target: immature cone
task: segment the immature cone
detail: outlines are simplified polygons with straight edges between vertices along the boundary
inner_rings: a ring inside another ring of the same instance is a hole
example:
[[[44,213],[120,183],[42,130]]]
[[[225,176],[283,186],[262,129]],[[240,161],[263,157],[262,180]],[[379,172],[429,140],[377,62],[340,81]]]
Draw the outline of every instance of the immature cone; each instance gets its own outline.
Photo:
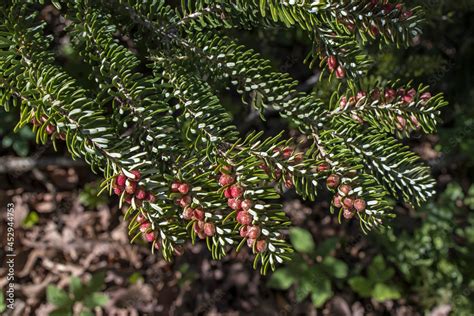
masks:
[[[327,163],[323,163],[319,165],[318,168],[318,172],[322,172],[330,170],[330,165]]]
[[[140,213],[137,217],[136,220],[138,223],[143,223],[147,220],[146,219],[144,215]]]
[[[251,239],[256,239],[260,236],[261,232],[261,230],[259,226],[251,226],[250,228],[249,226],[247,237]]]
[[[363,118],[362,118],[358,115],[356,114],[355,114],[351,115],[351,117],[352,119],[360,124],[364,124],[364,122]]]
[[[373,36],[375,37],[379,35],[379,30],[377,26],[375,25],[371,25],[370,27],[370,31]]]
[[[303,161],[304,156],[303,153],[299,152],[300,153],[296,153],[294,157],[294,161],[295,163],[299,163],[299,162]]]
[[[188,207],[184,209],[182,215],[185,220],[191,220],[193,218],[194,214],[194,210],[192,208]]]
[[[192,199],[191,198],[189,195],[187,195],[183,196],[180,200],[179,198],[179,204],[181,207],[185,207],[191,204]]]
[[[147,233],[145,235],[145,239],[149,242],[151,242],[155,240],[155,234],[152,232]]]
[[[343,196],[347,196],[352,189],[352,187],[346,184],[344,184],[340,186],[338,190],[342,193]]]
[[[205,217],[205,213],[202,209],[198,208],[199,209],[195,209],[193,213],[194,218],[200,221],[203,221]]]
[[[292,179],[290,175],[289,177],[288,175],[284,178],[286,178],[284,182],[285,187],[288,189],[289,189],[293,188],[294,184]]]
[[[177,181],[176,181],[172,183],[171,186],[171,190],[174,192],[179,192],[179,188],[181,184],[182,183],[180,183]]]
[[[204,233],[204,223],[203,221],[199,221],[194,224],[194,230],[196,234],[197,234],[200,239],[203,239],[207,236]]]
[[[349,208],[348,210],[347,208],[343,210],[343,216],[344,218],[349,220],[350,219],[354,216],[354,212],[352,212]]]
[[[119,187],[115,187],[114,189],[114,193],[119,196],[122,194],[123,190],[123,189]]]
[[[383,7],[384,12],[385,10],[385,14],[387,14],[391,12],[395,8],[393,4],[389,3],[385,4]]]
[[[337,188],[340,183],[340,176],[333,174],[329,176],[328,177],[326,183],[328,188],[333,189]]]
[[[396,122],[397,129],[402,130],[406,127],[406,120],[405,118],[401,116],[397,116],[397,124]]]
[[[401,97],[405,95],[406,93],[406,89],[402,88],[398,88],[396,92],[397,95]]]
[[[222,186],[226,186],[232,184],[234,182],[234,178],[231,176],[227,174],[222,174],[219,179],[219,184]]]
[[[356,199],[354,202],[354,207],[358,212],[362,212],[365,211],[366,207],[366,203],[365,200],[361,199]]]
[[[293,152],[293,149],[292,149],[288,147],[284,149],[283,152],[283,157],[284,159],[288,159],[292,156]]]
[[[145,199],[147,195],[146,191],[142,188],[140,188],[136,191],[135,196],[136,198],[140,200],[144,200]]]
[[[343,201],[343,206],[348,209],[351,209],[353,207],[353,203],[354,203],[352,199],[350,198],[344,198]]]
[[[250,225],[252,222],[252,216],[249,212],[245,211],[239,211],[237,215],[237,222],[238,222],[243,225]]]
[[[409,18],[413,15],[413,12],[410,10],[408,10],[404,12],[401,15],[401,20],[405,20]]]
[[[327,62],[328,68],[332,73],[336,68],[337,66],[337,60],[335,56],[334,55],[330,55],[328,58]]]
[[[268,174],[269,172],[270,174],[270,169],[265,163],[261,163],[259,166],[259,168],[260,168]]]
[[[342,66],[338,66],[336,70],[336,76],[338,79],[342,79],[345,78],[345,70]]]
[[[427,101],[430,99],[431,99],[432,96],[430,92],[424,92],[420,97],[421,100],[426,102]]]
[[[205,235],[209,237],[210,237],[214,236],[215,232],[215,225],[212,223],[205,223],[204,226],[203,230]]]
[[[243,237],[244,238],[248,236],[249,226],[245,226],[247,225],[241,227],[239,232],[241,237]]]
[[[146,198],[150,203],[155,203],[156,201],[156,196],[153,194],[149,192],[148,191]]]
[[[241,206],[242,210],[247,211],[251,208],[253,204],[251,200],[250,199],[246,199],[242,201]]]
[[[257,252],[259,253],[264,252],[267,248],[267,243],[266,241],[262,239],[263,240],[258,240],[256,243],[256,247],[255,247]]]
[[[37,127],[41,126],[41,122],[36,119],[37,118],[32,118],[30,121],[33,126]]]
[[[351,107],[355,105],[357,102],[357,101],[355,96],[351,96],[348,101],[348,106],[352,106]]]
[[[53,134],[56,130],[56,127],[54,125],[48,124],[46,127],[46,131],[48,135],[49,135]]]
[[[253,246],[256,240],[254,239],[252,239],[248,238],[247,241],[247,245],[248,247],[253,248]]]
[[[236,210],[237,210],[241,208],[241,203],[242,203],[240,199],[236,198],[232,198],[228,200],[228,205],[231,209]]]
[[[133,180],[136,181],[140,180],[141,176],[141,174],[139,170],[133,170],[132,169],[131,174],[135,175],[134,176]]]
[[[410,118],[411,121],[417,129],[418,128],[420,127],[420,124],[418,120],[415,115],[411,115]]]
[[[413,89],[411,89],[406,92],[406,96],[407,95],[413,98],[416,96],[417,92],[416,90],[412,88]]]
[[[333,204],[336,208],[340,208],[342,207],[341,198],[338,194],[336,194],[333,199]]]
[[[119,186],[125,186],[126,182],[126,177],[123,173],[119,174],[116,178],[116,184]]]
[[[406,95],[402,97],[402,101],[406,104],[411,104],[409,103],[413,102],[414,97],[411,97],[413,96],[406,94],[408,95]]]
[[[140,229],[141,232],[144,233],[151,227],[150,223],[146,222],[145,222],[141,224],[139,229]]]
[[[232,185],[230,188],[230,192],[232,197],[234,198],[238,198],[242,195],[244,191],[243,188],[238,185]]]
[[[390,103],[395,99],[396,95],[396,91],[393,89],[386,89],[384,93],[385,101],[388,103]]]
[[[231,187],[229,187],[224,190],[224,194],[225,198],[230,199],[228,198],[232,198],[232,194]]]
[[[339,105],[340,110],[344,110],[346,107],[348,103],[347,98],[346,96],[343,96],[340,101],[340,107]]]
[[[379,89],[377,88],[376,88],[372,91],[371,95],[371,99],[375,101],[380,99],[381,94]]]
[[[128,182],[125,188],[125,191],[129,194],[134,194],[136,190],[137,186],[137,182],[127,181]]]
[[[367,95],[365,91],[359,91],[356,96],[356,99],[357,101],[362,99],[366,97],[366,95]]]
[[[194,230],[196,234],[197,234],[200,239],[205,239],[206,237],[205,233],[204,232],[204,222],[200,221],[198,221],[194,226]]]
[[[280,169],[276,169],[275,168],[274,173],[273,175],[275,179],[280,179],[282,172]]]
[[[189,189],[189,185],[185,183],[179,185],[178,190],[180,193],[184,195],[188,193],[190,188]]]

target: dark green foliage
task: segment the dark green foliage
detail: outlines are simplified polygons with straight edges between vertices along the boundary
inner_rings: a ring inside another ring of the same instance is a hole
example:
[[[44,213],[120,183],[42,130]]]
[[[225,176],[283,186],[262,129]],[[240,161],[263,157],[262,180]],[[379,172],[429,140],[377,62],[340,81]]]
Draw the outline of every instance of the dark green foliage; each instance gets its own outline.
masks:
[[[299,228],[292,228],[289,233],[292,244],[296,251],[293,260],[285,267],[277,269],[272,275],[268,283],[269,287],[281,290],[285,290],[294,284],[296,288],[295,298],[298,303],[310,296],[313,303],[316,307],[320,307],[333,296],[333,284],[339,280],[344,280],[348,274],[348,267],[344,262],[332,256],[338,242],[337,238],[330,238],[316,246],[311,234],[309,231]],[[317,262],[313,261],[315,257]]]
[[[409,83],[369,81],[363,78],[370,64],[365,47],[372,43],[402,45],[420,33],[420,8],[392,7],[366,0],[355,6],[351,1],[330,1],[310,6],[304,2],[255,1],[182,1],[181,8],[164,1],[107,0],[103,2],[76,0],[54,2],[60,15],[68,21],[66,30],[72,49],[80,55],[88,74],[87,82],[82,82],[62,64],[51,44],[54,37],[48,30],[49,26],[38,13],[43,7],[42,1],[13,1],[2,5],[2,23],[0,27],[0,89],[2,105],[8,110],[16,106],[21,112],[18,128],[33,120],[38,141],[44,143],[51,137],[54,142],[64,140],[72,156],[86,160],[94,171],[104,172],[103,190],[119,192],[121,203],[131,204],[126,216],[132,219],[129,227],[134,240],[146,232],[153,246],[160,249],[166,259],[170,259],[188,238],[204,237],[214,258],[222,258],[231,246],[239,248],[248,241],[239,235],[240,226],[223,196],[228,187],[218,186],[219,173],[230,165],[235,182],[245,190],[243,197],[253,203],[249,211],[253,225],[261,229],[261,234],[247,243],[256,254],[254,265],[260,264],[262,273],[289,258],[293,248],[285,242],[283,234],[289,223],[278,202],[281,193],[289,187],[305,198],[314,200],[330,175],[337,175],[340,182],[330,188],[332,193],[365,202],[366,206],[358,212],[348,205],[345,211],[333,203],[331,211],[358,219],[364,231],[380,225],[391,215],[392,198],[419,206],[434,194],[434,185],[429,169],[398,139],[410,136],[411,132],[432,133],[439,120],[439,109],[446,104],[441,95],[427,96],[425,85],[412,90]],[[220,32],[226,29],[273,28],[278,26],[298,28],[312,40],[313,50],[308,54],[309,67],[324,66],[327,71],[321,71],[321,86],[336,87],[333,91],[323,91],[332,98],[323,101],[314,94],[298,91],[298,82],[289,75],[272,70],[269,60]],[[242,95],[242,104],[251,106],[265,119],[265,108],[276,111],[305,135],[300,139],[286,139],[281,135],[266,137],[257,132],[240,136],[237,125],[241,118],[232,117],[221,103],[216,92],[225,88]],[[169,189],[175,180],[190,186],[189,203],[179,208],[181,195]],[[145,194],[152,194],[153,198],[145,199],[117,184],[118,175],[125,176]],[[191,207],[204,210],[204,218],[187,222],[181,212]],[[213,224],[214,231],[206,237],[199,234],[199,226]],[[387,96],[386,90],[395,88],[396,96]],[[344,194],[339,184],[351,187]],[[142,175],[137,179],[132,172],[138,170]],[[142,216],[151,227],[143,227]]]
[[[5,112],[2,107],[0,110],[0,135],[2,135],[1,144],[1,148],[5,150],[11,148],[19,156],[27,156],[30,152],[30,147],[32,142],[34,142],[34,134],[29,126],[25,126],[19,129],[15,132],[13,131],[16,124],[17,113],[11,112]]]
[[[432,203],[418,216],[423,223],[412,232],[407,232],[401,227],[396,227],[396,231],[388,231],[384,238],[374,238],[380,243],[381,248],[387,259],[398,269],[410,288],[407,294],[412,292],[418,296],[423,307],[428,309],[435,305],[444,303],[451,304],[456,315],[468,315],[474,307],[472,303],[473,299],[474,284],[472,280],[474,273],[472,266],[474,243],[474,220],[472,202],[474,190],[472,186],[468,192],[464,193],[461,187],[454,183],[447,187],[436,203]],[[464,223],[461,228],[458,223]]]
[[[373,260],[367,269],[367,276],[354,276],[347,281],[353,290],[362,297],[371,297],[378,301],[395,300],[401,297],[400,291],[397,288],[393,283],[392,279],[395,273],[394,269],[386,266],[386,264],[382,255],[378,255]]]
[[[100,272],[93,275],[92,276],[89,282],[85,283],[81,282],[80,278],[73,276],[71,277],[68,291],[66,291],[53,285],[49,285],[46,292],[47,300],[50,304],[54,305],[57,308],[51,312],[50,315],[60,315],[64,316],[69,315],[73,315],[76,310],[73,306],[77,303],[81,303],[82,307],[80,311],[80,315],[94,315],[93,311],[95,307],[104,306],[108,301],[108,296],[99,292],[104,285],[104,281],[105,273]]]

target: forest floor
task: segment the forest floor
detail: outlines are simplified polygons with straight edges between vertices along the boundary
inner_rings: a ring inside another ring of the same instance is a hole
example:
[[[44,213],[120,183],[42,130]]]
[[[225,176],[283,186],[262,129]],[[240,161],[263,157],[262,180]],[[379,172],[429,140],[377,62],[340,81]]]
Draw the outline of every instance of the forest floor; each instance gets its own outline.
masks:
[[[124,210],[118,208],[117,199],[95,198],[98,178],[85,166],[65,160],[63,166],[52,165],[0,175],[0,205],[14,204],[15,241],[15,315],[48,315],[55,307],[46,300],[46,286],[53,284],[61,288],[67,288],[71,281],[71,275],[86,279],[98,271],[105,271],[104,285],[101,291],[110,298],[104,307],[94,309],[96,315],[315,315],[417,315],[415,309],[402,301],[380,303],[370,300],[357,300],[350,290],[338,289],[319,314],[308,299],[296,304],[294,288],[284,292],[267,288],[268,276],[262,276],[251,267],[252,255],[245,249],[238,253],[233,252],[221,262],[213,261],[203,242],[187,246],[184,254],[171,263],[164,261],[159,254],[153,254],[145,243],[130,244],[127,232],[127,222],[123,220]],[[369,263],[367,253],[373,252],[356,225],[341,225],[336,222],[336,217],[327,213],[328,205],[324,202],[306,205],[289,194],[283,207],[294,224],[303,226],[311,232],[316,240],[323,240],[329,237],[346,235],[349,240],[350,249],[342,249],[344,259],[350,268],[352,260]],[[0,268],[0,288],[5,289],[7,284],[6,265]],[[6,240],[7,214],[2,212],[1,240]],[[431,315],[447,315],[445,305]],[[37,161],[42,161],[45,157],[37,157]]]

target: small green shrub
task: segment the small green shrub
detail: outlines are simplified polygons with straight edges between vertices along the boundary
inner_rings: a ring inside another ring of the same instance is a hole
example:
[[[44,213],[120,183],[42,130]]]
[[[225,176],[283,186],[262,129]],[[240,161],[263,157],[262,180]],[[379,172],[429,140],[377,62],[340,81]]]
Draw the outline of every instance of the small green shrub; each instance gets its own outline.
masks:
[[[108,301],[107,295],[97,292],[103,289],[105,273],[97,273],[92,276],[90,281],[86,283],[82,283],[78,277],[71,277],[68,292],[53,285],[49,285],[47,288],[47,301],[57,308],[49,315],[54,316],[65,316],[72,315],[76,304],[80,304],[80,315],[83,316],[94,315],[92,311],[97,307],[104,306]]]

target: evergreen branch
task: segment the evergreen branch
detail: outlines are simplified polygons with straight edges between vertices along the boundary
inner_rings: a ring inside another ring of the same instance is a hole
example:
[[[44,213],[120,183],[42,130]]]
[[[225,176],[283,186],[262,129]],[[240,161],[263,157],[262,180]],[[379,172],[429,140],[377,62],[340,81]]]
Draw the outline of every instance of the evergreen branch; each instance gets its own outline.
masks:
[[[341,137],[354,154],[364,159],[366,163],[366,169],[383,184],[392,195],[401,197],[405,202],[412,203],[418,206],[434,195],[434,181],[431,176],[429,168],[421,163],[420,159],[417,155],[410,151],[408,147],[401,144],[395,139],[384,134],[379,133],[374,129],[363,130],[357,124],[341,118],[340,121],[340,128],[334,133],[337,137]]]
[[[427,91],[427,87],[420,85],[416,90],[409,85],[396,89],[394,85],[386,85],[388,86],[369,89],[367,93],[365,90],[357,91],[350,90],[344,95],[340,96],[336,93],[331,100],[335,101],[330,107],[332,109],[331,116],[336,118],[343,114],[349,116],[356,122],[362,124],[367,123],[381,131],[402,136],[409,136],[410,132],[420,130],[426,133],[430,133],[434,131],[439,121],[440,109],[447,104],[442,95],[433,96]]]
[[[114,121],[118,121],[119,128],[137,125],[131,129],[138,129],[137,133],[131,133],[142,146],[148,145],[148,152],[153,153],[150,159],[155,159],[173,161],[173,152],[177,151],[176,136],[176,128],[174,119],[168,114],[169,110],[168,105],[160,93],[155,77],[146,77],[134,70],[139,66],[140,60],[124,47],[116,43],[113,38],[115,27],[108,22],[108,17],[102,15],[97,11],[93,9],[86,3],[76,3],[76,14],[72,38],[78,51],[86,57],[85,61],[91,64],[95,81],[99,83],[98,90],[105,100],[98,100],[102,104],[107,103],[108,99],[118,103],[114,115]],[[130,133],[126,129],[124,133]]]

